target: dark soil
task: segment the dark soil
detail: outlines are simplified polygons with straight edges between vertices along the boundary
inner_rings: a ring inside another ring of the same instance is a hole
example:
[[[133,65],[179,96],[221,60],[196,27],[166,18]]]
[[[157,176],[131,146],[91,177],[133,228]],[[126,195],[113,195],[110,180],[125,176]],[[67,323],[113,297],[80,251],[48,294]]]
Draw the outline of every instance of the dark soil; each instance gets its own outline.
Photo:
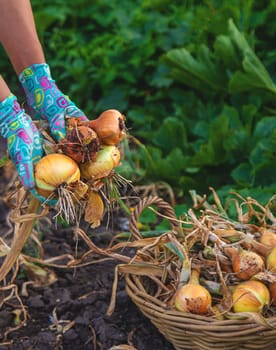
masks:
[[[111,298],[111,294],[114,277],[114,268],[118,261],[107,260],[101,261],[103,257],[95,256],[95,264],[77,268],[51,268],[50,272],[55,273],[57,278],[54,283],[44,286],[36,287],[32,285],[27,286],[28,296],[22,296],[22,289],[23,283],[30,280],[29,276],[20,269],[14,282],[18,287],[19,295],[27,311],[28,316],[24,325],[11,332],[4,338],[5,332],[16,326],[16,320],[15,311],[21,308],[16,298],[3,303],[3,297],[9,294],[0,290],[0,344],[0,350],[8,349],[15,350],[50,350],[54,349],[75,350],[108,350],[117,345],[128,344],[130,349],[145,350],[173,350],[173,347],[143,315],[130,299],[125,290],[123,277],[120,280],[117,292],[115,312],[110,316],[106,314]],[[41,219],[39,228],[40,238],[46,259],[66,254],[81,256],[88,248],[83,241],[79,240],[78,245],[74,238],[73,229]],[[114,229],[103,227],[90,232],[93,242],[99,246],[107,246],[114,234],[121,230],[119,222],[125,223],[124,219],[116,212],[112,220]],[[4,237],[10,228],[7,219],[9,208],[0,200],[0,236]],[[33,245],[29,242],[25,247],[26,254],[33,255]],[[0,173],[0,190],[4,193],[4,176]],[[115,349],[128,349],[123,346]]]

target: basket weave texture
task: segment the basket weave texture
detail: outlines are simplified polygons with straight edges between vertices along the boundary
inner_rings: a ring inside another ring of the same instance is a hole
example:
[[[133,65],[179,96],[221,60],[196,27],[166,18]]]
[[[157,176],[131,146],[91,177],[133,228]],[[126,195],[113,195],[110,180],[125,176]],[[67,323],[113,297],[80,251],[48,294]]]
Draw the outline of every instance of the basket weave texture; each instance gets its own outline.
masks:
[[[266,327],[257,323],[252,323],[252,320],[224,320],[220,321],[209,317],[180,312],[169,308],[144,289],[142,276],[126,275],[126,289],[127,293],[140,310],[158,329],[165,337],[169,341],[170,341],[177,350],[184,350],[188,349],[199,350],[209,350],[213,349],[226,350],[254,349],[265,350],[272,350],[276,349],[276,317],[269,319],[270,326]]]
[[[215,318],[178,311],[158,298],[160,290],[156,298],[155,292],[160,286],[154,286],[154,279],[152,280],[147,277],[133,274],[126,274],[126,290],[131,299],[145,316],[149,319],[173,346],[177,350],[184,350],[188,349],[199,350],[209,350],[213,349],[226,350],[254,349],[263,350],[272,350],[276,349],[276,317],[272,317],[261,323],[251,318],[245,319],[227,319],[219,320]],[[139,236],[139,231],[137,227],[137,219],[145,207],[154,204],[166,214],[171,224],[172,228],[176,225],[176,218],[173,214],[169,204],[157,197],[151,197],[144,200],[134,209],[130,223],[130,229],[133,233],[136,240]]]

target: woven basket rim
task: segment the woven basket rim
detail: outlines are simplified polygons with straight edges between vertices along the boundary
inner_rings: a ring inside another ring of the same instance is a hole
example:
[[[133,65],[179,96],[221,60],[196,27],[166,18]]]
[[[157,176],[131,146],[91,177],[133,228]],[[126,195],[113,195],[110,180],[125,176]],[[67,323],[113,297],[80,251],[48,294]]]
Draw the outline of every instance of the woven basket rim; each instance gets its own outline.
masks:
[[[161,302],[155,297],[151,295],[144,290],[140,290],[138,286],[135,282],[136,279],[139,279],[143,276],[139,276],[132,274],[126,274],[125,276],[127,293],[130,295],[131,299],[135,299],[136,304],[138,303],[140,308],[143,304],[143,308],[149,310],[164,319],[169,319],[174,320],[177,322],[185,322],[189,323],[192,322],[198,326],[202,326],[209,327],[211,331],[214,327],[218,332],[218,327],[223,327],[225,331],[225,326],[229,327],[232,325],[236,326],[241,331],[241,327],[245,327],[249,326],[250,329],[255,329],[255,331],[267,330],[269,329],[276,333],[276,317],[272,317],[265,319],[267,322],[267,327],[257,322],[254,324],[251,319],[228,319],[220,320],[210,317],[203,315],[198,315],[179,311],[170,307],[166,306],[166,304]]]

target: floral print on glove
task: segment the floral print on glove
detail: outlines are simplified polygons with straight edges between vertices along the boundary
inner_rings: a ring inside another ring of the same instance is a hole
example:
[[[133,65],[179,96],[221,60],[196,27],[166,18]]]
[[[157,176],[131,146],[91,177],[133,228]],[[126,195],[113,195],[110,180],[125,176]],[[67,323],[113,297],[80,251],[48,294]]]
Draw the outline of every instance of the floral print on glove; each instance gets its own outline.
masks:
[[[68,117],[78,117],[83,120],[87,120],[87,118],[83,112],[66,96],[61,92],[52,78],[49,66],[45,63],[40,64],[35,64],[25,68],[19,76],[19,80],[22,85],[27,98],[27,102],[29,106],[34,112],[34,117],[41,119],[46,119],[49,123],[50,130],[52,135],[57,141],[65,137],[66,133],[65,119],[65,115]]]

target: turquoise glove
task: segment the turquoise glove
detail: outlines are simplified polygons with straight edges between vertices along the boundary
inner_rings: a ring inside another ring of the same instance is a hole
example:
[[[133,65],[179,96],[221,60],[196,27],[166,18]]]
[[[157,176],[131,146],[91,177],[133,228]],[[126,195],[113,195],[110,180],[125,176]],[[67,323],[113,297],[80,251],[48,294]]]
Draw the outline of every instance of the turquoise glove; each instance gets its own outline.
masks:
[[[19,75],[19,81],[21,82],[27,98],[27,102],[29,106],[34,112],[34,116],[35,118],[48,120],[50,129],[52,135],[57,141],[65,137],[66,133],[65,118],[64,120],[65,115],[69,117],[79,117],[84,120],[88,120],[83,112],[66,96],[59,90],[51,76],[49,66],[45,63],[40,64],[35,64],[28,67]]]
[[[21,108],[15,96],[11,94],[4,101],[0,102],[0,132],[3,137],[7,139],[8,143],[8,150],[11,158],[15,165],[23,186],[29,190],[35,187],[33,168],[33,164],[37,162],[42,157],[43,151],[40,140],[40,134],[29,116]]]
[[[36,193],[35,189],[34,170],[34,164],[43,156],[43,150],[41,144],[41,137],[35,125],[31,119],[20,106],[15,96],[11,94],[5,100],[0,102],[0,134],[7,139],[7,145],[9,154],[16,168],[22,184],[26,189],[31,191],[31,193],[41,201],[51,205],[55,205],[55,201],[49,201]]]

